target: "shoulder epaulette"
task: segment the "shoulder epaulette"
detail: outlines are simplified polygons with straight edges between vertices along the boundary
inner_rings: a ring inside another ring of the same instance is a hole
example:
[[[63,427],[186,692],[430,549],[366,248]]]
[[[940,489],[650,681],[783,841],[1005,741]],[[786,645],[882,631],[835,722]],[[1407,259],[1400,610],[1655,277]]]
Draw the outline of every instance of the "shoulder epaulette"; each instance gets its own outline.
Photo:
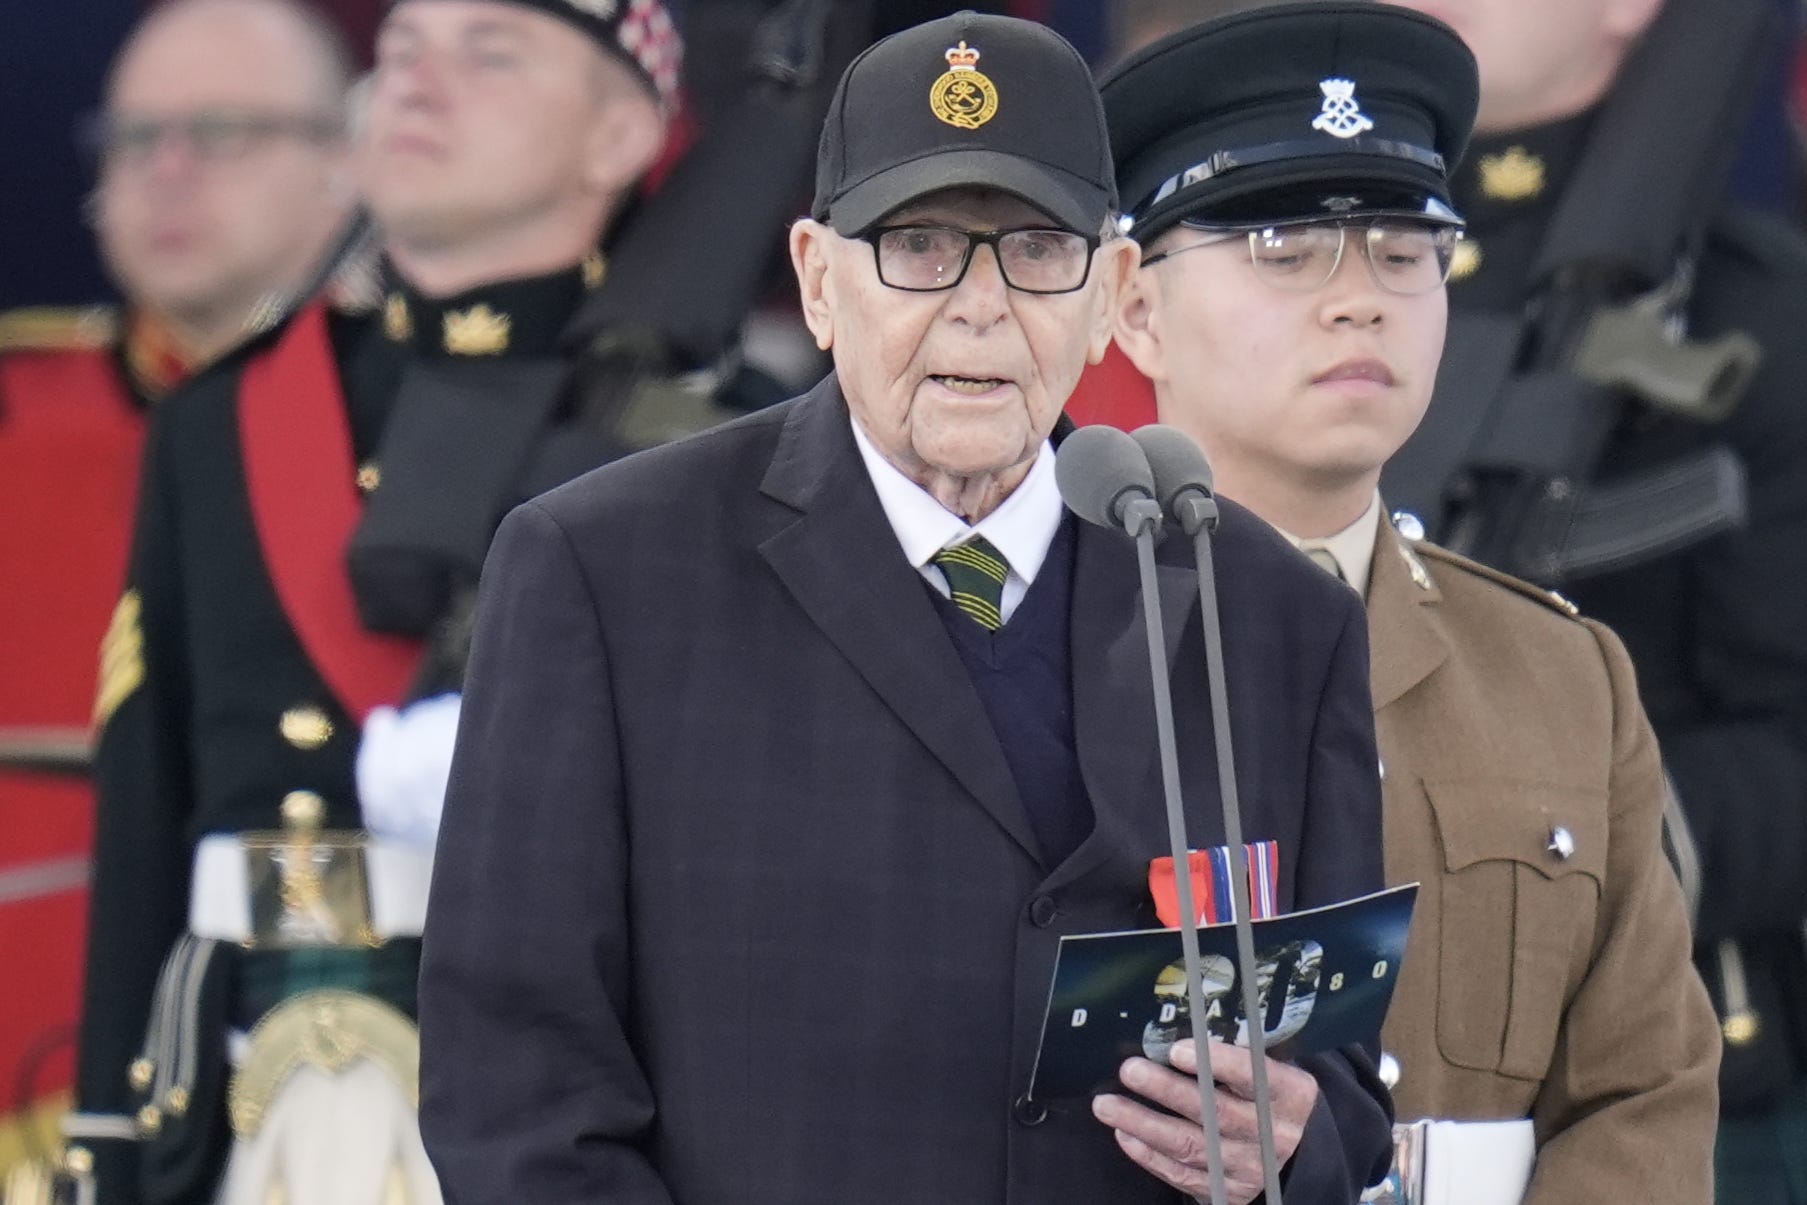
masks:
[[[119,340],[121,325],[119,313],[114,307],[99,305],[86,307],[27,307],[0,312],[0,352],[97,351],[110,347]]]
[[[1412,543],[1412,550],[1426,559],[1472,574],[1502,586],[1533,600],[1571,619],[1580,619],[1580,611],[1572,602],[1556,591],[1546,589],[1428,542]]]

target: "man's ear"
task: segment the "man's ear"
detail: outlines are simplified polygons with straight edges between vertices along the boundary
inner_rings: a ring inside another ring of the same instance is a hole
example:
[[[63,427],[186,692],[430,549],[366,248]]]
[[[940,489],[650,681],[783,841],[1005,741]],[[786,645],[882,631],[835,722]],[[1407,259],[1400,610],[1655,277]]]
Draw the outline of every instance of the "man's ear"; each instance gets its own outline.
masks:
[[[1098,275],[1097,308],[1089,337],[1087,363],[1096,364],[1102,360],[1111,341],[1115,316],[1125,291],[1138,270],[1140,250],[1131,239],[1119,237],[1103,243],[1097,252],[1094,270]]]
[[[616,95],[600,105],[587,140],[585,177],[590,186],[612,197],[627,192],[651,169],[663,149],[666,123],[651,99],[637,95]]]
[[[797,279],[804,319],[821,351],[830,351],[833,345],[832,288],[828,279],[829,240],[836,237],[829,228],[809,218],[802,218],[793,224],[789,233],[789,250],[793,269]]]
[[[1154,381],[1165,379],[1162,339],[1162,311],[1161,285],[1153,268],[1137,268],[1126,285],[1115,312],[1115,340],[1127,358],[1145,376]]]
[[[1665,0],[1609,0],[1602,17],[1603,24],[1607,33],[1626,43],[1634,42],[1642,36],[1663,6]]]

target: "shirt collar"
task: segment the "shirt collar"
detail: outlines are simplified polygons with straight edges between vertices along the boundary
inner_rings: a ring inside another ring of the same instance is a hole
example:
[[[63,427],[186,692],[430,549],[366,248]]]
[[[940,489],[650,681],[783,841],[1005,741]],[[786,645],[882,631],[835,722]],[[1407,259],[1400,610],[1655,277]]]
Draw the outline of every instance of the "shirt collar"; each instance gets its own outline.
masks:
[[[1365,598],[1367,594],[1372,560],[1381,514],[1381,499],[1377,490],[1368,507],[1354,523],[1329,537],[1303,539],[1281,529],[1280,533],[1297,548],[1303,551],[1323,548],[1334,558],[1346,582]]]
[[[1045,559],[1064,514],[1054,471],[1054,453],[1045,439],[1025,479],[995,509],[974,526],[943,507],[932,495],[907,477],[875,447],[857,419],[850,417],[855,440],[878,497],[907,560],[920,571],[940,552],[983,535],[1005,558],[1014,574],[1031,584]]]

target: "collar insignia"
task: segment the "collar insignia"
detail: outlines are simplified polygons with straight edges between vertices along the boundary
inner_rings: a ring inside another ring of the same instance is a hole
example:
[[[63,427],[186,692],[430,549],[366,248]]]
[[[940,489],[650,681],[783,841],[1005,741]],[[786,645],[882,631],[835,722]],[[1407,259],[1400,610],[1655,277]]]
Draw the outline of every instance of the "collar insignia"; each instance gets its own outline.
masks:
[[[486,304],[479,303],[466,310],[445,313],[443,320],[443,343],[446,351],[453,355],[472,356],[498,355],[509,347],[512,320],[507,314],[497,313]]]
[[[391,292],[386,299],[383,312],[384,331],[387,338],[394,342],[406,342],[412,337],[413,329],[412,320],[407,302],[404,296],[398,292]]]
[[[976,69],[981,52],[962,41],[945,52],[949,69],[936,79],[930,90],[930,107],[935,116],[944,123],[967,130],[976,130],[994,117],[999,105],[999,96],[993,81]]]
[[[1428,572],[1418,557],[1404,544],[1396,541],[1394,545],[1405,564],[1412,581],[1421,591],[1429,591],[1432,587],[1432,582]]]
[[[1354,94],[1357,83],[1351,80],[1331,78],[1321,81],[1319,86],[1324,98],[1320,114],[1312,123],[1312,128],[1342,139],[1348,139],[1374,128],[1374,122],[1362,112]]]
[[[1481,246],[1473,238],[1465,237],[1456,243],[1449,278],[1451,282],[1459,283],[1473,277],[1485,261]]]
[[[1519,202],[1535,199],[1543,193],[1546,185],[1546,165],[1541,157],[1530,153],[1522,146],[1514,145],[1501,154],[1484,156],[1478,163],[1482,193],[1488,199],[1507,202]]]
[[[606,276],[607,266],[605,257],[599,251],[592,251],[585,257],[580,266],[582,283],[586,290],[594,290],[602,284]]]

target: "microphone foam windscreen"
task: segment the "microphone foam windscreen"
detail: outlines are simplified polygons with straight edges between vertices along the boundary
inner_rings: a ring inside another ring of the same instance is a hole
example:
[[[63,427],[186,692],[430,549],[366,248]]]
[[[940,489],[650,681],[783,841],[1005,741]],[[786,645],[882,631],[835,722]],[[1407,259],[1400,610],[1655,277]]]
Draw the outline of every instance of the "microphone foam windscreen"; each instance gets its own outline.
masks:
[[[1196,487],[1209,494],[1212,488],[1212,471],[1205,455],[1192,438],[1174,427],[1157,423],[1138,428],[1131,436],[1145,454],[1153,475],[1156,496],[1164,511],[1171,509],[1175,496],[1188,487]]]
[[[1056,461],[1056,480],[1063,500],[1076,515],[1090,522],[1112,528],[1120,526],[1118,503],[1125,494],[1140,491],[1153,498],[1154,484],[1147,458],[1131,436],[1110,426],[1096,425],[1076,429],[1061,442]]]

